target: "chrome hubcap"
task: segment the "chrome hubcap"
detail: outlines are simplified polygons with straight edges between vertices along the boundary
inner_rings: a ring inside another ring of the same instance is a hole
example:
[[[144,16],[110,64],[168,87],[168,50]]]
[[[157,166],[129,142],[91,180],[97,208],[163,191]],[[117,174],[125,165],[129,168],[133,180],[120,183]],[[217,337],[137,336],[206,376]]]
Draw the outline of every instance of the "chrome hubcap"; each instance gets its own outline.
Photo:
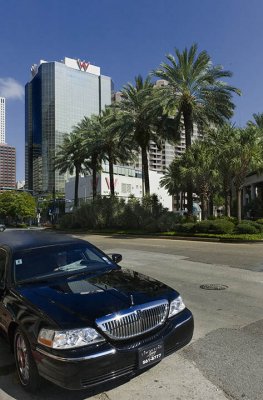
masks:
[[[28,382],[29,378],[29,368],[28,353],[25,341],[21,335],[19,335],[17,339],[16,346],[16,353],[18,366],[21,379],[25,385]]]

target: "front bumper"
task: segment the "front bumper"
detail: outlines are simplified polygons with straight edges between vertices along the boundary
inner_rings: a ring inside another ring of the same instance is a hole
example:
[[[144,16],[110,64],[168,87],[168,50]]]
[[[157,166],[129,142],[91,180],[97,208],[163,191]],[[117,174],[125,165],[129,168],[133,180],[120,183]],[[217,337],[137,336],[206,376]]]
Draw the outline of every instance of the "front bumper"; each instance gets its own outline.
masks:
[[[33,353],[40,375],[58,385],[67,389],[76,390],[94,387],[122,377],[131,378],[144,370],[139,369],[138,354],[138,350],[144,346],[153,344],[156,342],[162,341],[164,345],[164,358],[186,345],[192,339],[194,325],[192,313],[186,309],[178,315],[172,318],[160,329],[141,338],[136,338],[131,341],[123,343],[119,342],[104,343],[92,346],[92,348],[83,348],[68,352],[50,352],[43,348],[38,347]]]

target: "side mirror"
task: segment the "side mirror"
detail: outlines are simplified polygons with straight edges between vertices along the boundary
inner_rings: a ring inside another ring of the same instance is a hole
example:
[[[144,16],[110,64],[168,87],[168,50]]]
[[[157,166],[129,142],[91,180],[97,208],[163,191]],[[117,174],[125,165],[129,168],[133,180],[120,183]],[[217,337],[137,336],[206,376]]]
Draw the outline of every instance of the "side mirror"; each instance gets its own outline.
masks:
[[[111,256],[112,260],[116,263],[118,263],[122,261],[122,256],[121,254],[113,253],[115,254],[111,254]]]

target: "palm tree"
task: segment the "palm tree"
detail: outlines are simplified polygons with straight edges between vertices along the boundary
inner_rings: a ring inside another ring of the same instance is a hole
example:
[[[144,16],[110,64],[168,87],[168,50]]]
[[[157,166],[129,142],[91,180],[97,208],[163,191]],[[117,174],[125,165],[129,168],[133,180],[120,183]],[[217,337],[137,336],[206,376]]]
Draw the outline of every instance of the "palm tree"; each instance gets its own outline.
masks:
[[[136,147],[139,147],[141,153],[142,165],[142,180],[143,194],[145,189],[145,194],[150,194],[150,189],[148,163],[148,156],[147,152],[151,141],[153,141],[157,144],[159,144],[161,140],[160,135],[158,135],[158,124],[160,124],[160,117],[162,114],[162,108],[159,101],[154,94],[154,86],[151,82],[149,76],[144,80],[140,75],[135,78],[135,86],[129,83],[122,89],[122,101],[116,104],[120,111],[117,126],[121,133],[121,140],[124,140],[125,137],[129,136]]]
[[[76,128],[80,135],[82,135],[83,139],[82,147],[86,155],[86,169],[92,170],[92,185],[93,199],[95,199],[97,195],[97,173],[101,168],[101,164],[103,157],[102,149],[103,145],[102,132],[101,117],[98,115],[93,115],[90,117],[84,117],[81,121],[76,127]]]
[[[257,127],[261,130],[263,130],[263,113],[254,113],[253,115],[254,121],[249,121],[248,124],[249,125],[251,124],[256,126]]]
[[[217,129],[212,129],[208,132],[207,139],[210,143],[213,148],[213,153],[215,157],[217,167],[224,197],[224,202],[225,216],[231,217],[231,193],[233,178],[233,172],[230,168],[233,156],[233,152],[235,149],[237,139],[236,134],[236,129],[233,125],[225,124]]]
[[[202,219],[207,219],[208,215],[208,205],[211,198],[217,185],[219,175],[216,164],[216,159],[211,144],[207,141],[200,140],[195,142],[191,147],[187,148],[180,161],[181,165],[181,176],[184,178],[190,178],[193,183],[196,193],[200,196],[202,212]]]
[[[103,111],[100,122],[101,122],[102,142],[102,151],[105,157],[109,164],[110,190],[111,196],[115,196],[114,173],[114,164],[121,163],[123,164],[129,161],[134,160],[134,146],[129,136],[126,136],[121,140],[118,127],[118,109],[113,105],[108,107]]]
[[[230,216],[230,197],[232,184],[234,184],[236,190],[237,206],[237,216],[239,221],[241,221],[242,214],[241,197],[243,186],[248,173],[260,171],[263,167],[263,155],[262,132],[257,128],[255,124],[248,123],[247,127],[243,129],[236,128],[232,125],[224,125],[218,129],[210,132],[208,137],[214,149],[213,152],[216,160],[216,164],[222,184],[225,200],[225,212],[227,216]]]
[[[202,219],[207,219],[208,215],[208,204],[212,194],[218,181],[218,172],[216,168],[214,153],[211,148],[211,144],[207,141],[200,140],[194,143],[191,147],[187,148],[184,154],[180,158],[176,158],[170,165],[161,181],[161,185],[167,189],[170,194],[174,194],[180,190],[185,192],[186,186],[186,182],[191,179],[195,191],[200,197],[202,205]]]
[[[74,207],[78,207],[78,196],[79,178],[80,174],[86,170],[85,162],[86,158],[86,153],[84,150],[83,143],[84,139],[82,134],[75,128],[70,134],[65,135],[63,141],[62,145],[58,146],[58,150],[55,159],[55,169],[59,170],[59,174],[63,174],[67,172],[71,174],[75,173]]]
[[[175,130],[179,132],[182,119],[185,131],[186,148],[191,146],[194,122],[203,128],[209,124],[221,124],[225,122],[233,115],[234,105],[232,101],[232,93],[241,94],[238,89],[225,83],[220,79],[231,77],[232,73],[223,69],[222,65],[217,65],[213,66],[209,55],[204,50],[197,55],[197,45],[193,43],[188,52],[187,48],[182,52],[175,48],[175,57],[171,54],[167,55],[168,63],[163,62],[152,74],[167,81],[168,85],[164,86],[159,89],[160,96],[167,111],[174,116],[175,126]],[[191,213],[193,201],[192,196],[192,186],[190,181],[188,187],[187,193],[188,201],[188,211]]]
[[[263,148],[262,144],[261,131],[256,127],[251,125],[243,129],[235,129],[235,145],[233,142],[232,153],[232,157],[228,168],[232,171],[233,177],[233,181],[236,189],[237,199],[237,213],[238,221],[241,221],[242,212],[241,209],[241,199],[242,189],[247,175],[251,172],[262,170],[263,166]]]
[[[160,185],[166,189],[170,196],[176,196],[177,200],[177,209],[184,209],[182,198],[180,200],[180,193],[184,193],[187,189],[185,182],[185,179],[182,177],[180,165],[181,165],[181,161],[180,158],[175,158],[169,166],[167,167],[163,177],[162,177],[160,181]]]

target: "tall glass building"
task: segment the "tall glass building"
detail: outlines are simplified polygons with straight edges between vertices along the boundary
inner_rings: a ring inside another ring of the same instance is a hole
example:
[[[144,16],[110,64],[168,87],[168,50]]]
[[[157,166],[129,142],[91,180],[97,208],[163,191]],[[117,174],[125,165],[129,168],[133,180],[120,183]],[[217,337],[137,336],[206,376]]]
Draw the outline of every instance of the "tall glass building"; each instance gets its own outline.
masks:
[[[57,146],[62,144],[64,136],[72,131],[73,126],[79,123],[85,116],[89,117],[93,114],[99,114],[103,108],[111,103],[113,87],[111,78],[100,74],[100,68],[87,62],[75,59],[66,58],[60,62],[52,62],[40,61],[40,65],[33,65],[31,69],[32,77],[31,81],[26,84],[25,109],[25,155],[26,161],[25,166],[26,188],[38,193],[64,192],[65,182],[65,177],[54,170],[54,159],[57,150]]]

